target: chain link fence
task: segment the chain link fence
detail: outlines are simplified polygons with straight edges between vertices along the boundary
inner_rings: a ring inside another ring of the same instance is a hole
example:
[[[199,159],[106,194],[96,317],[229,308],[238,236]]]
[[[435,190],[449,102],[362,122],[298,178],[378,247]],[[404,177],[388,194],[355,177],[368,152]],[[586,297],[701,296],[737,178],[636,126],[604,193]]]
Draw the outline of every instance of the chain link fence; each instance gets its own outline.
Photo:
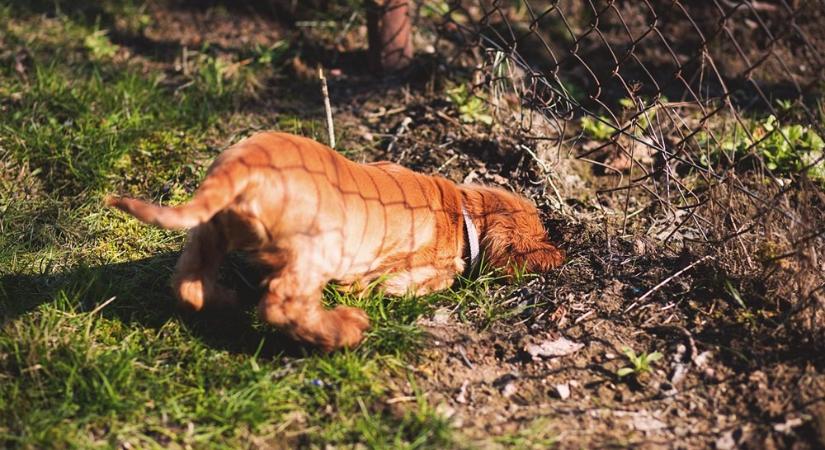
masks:
[[[825,258],[825,173],[823,92],[825,81],[825,0],[709,1],[705,2],[573,0],[539,1],[515,0],[511,1],[458,1],[429,3],[418,11],[421,16],[436,16],[436,49],[451,63],[473,68],[474,92],[488,102],[500,122],[517,125],[521,133],[534,141],[539,158],[551,167],[563,159],[585,163],[594,176],[587,181],[596,189],[600,204],[609,205],[618,217],[611,229],[618,237],[641,231],[672,249],[688,246],[716,259],[729,273],[762,280],[766,297],[794,298],[793,308],[814,307],[810,320],[822,323]]]

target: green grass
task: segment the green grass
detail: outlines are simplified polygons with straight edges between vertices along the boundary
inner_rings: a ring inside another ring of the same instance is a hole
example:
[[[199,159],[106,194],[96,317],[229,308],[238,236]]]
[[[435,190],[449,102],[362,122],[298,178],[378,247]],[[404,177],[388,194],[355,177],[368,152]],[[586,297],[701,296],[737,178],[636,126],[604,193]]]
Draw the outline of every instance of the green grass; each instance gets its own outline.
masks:
[[[501,445],[505,448],[512,448],[528,450],[535,450],[555,448],[559,442],[558,433],[548,419],[540,418],[525,424],[524,427],[512,433],[503,435],[496,438],[495,442]]]
[[[429,310],[433,299],[389,298],[378,293],[359,300],[330,290],[328,302],[356,304],[368,310],[374,325],[364,345],[357,350],[323,355],[291,345],[247,310],[222,317],[176,315],[167,283],[183,234],[155,229],[101,207],[101,198],[112,191],[160,199],[182,200],[192,191],[215,152],[208,144],[219,137],[216,125],[230,117],[238,100],[248,94],[245,79],[272,62],[272,49],[265,49],[259,65],[251,64],[245,76],[226,68],[233,63],[204,54],[196,58],[199,69],[189,79],[170,86],[160,74],[116,59],[119,49],[91,19],[60,14],[51,19],[8,6],[0,8],[0,36],[4,39],[0,75],[0,429],[0,443],[6,447],[168,447],[231,448],[284,444],[314,446],[361,443],[371,447],[451,447],[454,433],[423,396],[401,414],[386,409],[390,380],[406,381],[422,337],[414,322]],[[232,262],[225,273],[230,282],[244,284],[236,274],[245,269]],[[15,70],[15,55],[27,56]]]
[[[415,386],[412,370],[425,337],[415,323],[438,305],[453,304],[461,317],[485,324],[506,316],[500,295],[489,295],[494,277],[484,277],[457,290],[422,298],[384,296],[379,290],[359,299],[328,288],[326,303],[355,305],[366,309],[373,323],[364,344],[356,350],[323,355],[294,345],[257,320],[251,308],[223,315],[181,316],[174,309],[168,282],[184,233],[157,229],[102,207],[102,197],[114,191],[158,200],[179,201],[191,194],[217,150],[212,143],[225,142],[233,130],[227,128],[241,100],[253,98],[254,80],[268,70],[276,70],[283,48],[254,48],[237,57],[213,56],[207,48],[195,53],[191,75],[172,81],[165,74],[119,58],[122,49],[110,39],[105,24],[122,11],[142,11],[133,1],[91,3],[46,17],[39,2],[0,7],[0,321],[0,446],[26,448],[159,447],[234,448],[253,446],[309,446],[364,444],[371,448],[438,448],[467,446]],[[222,276],[254,302],[256,292],[243,259],[231,258]],[[284,130],[313,135],[323,130],[320,122],[283,115],[277,122]],[[411,386],[416,400],[400,410],[389,407],[388,398],[412,393],[395,391],[394,386]],[[241,66],[232,65],[251,54],[255,62]]]

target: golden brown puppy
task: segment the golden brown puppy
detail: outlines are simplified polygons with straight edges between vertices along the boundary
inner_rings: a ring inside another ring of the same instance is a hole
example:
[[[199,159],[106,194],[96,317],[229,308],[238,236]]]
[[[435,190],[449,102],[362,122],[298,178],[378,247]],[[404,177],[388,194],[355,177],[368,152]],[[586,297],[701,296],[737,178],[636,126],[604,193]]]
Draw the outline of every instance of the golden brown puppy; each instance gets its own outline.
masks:
[[[212,165],[190,203],[166,208],[130,198],[109,198],[106,202],[148,223],[168,229],[190,229],[188,240],[176,267],[172,285],[182,305],[197,312],[205,306],[235,304],[235,293],[216,284],[219,264],[228,250],[246,250],[268,269],[266,293],[259,303],[260,317],[294,337],[327,350],[358,345],[369,320],[361,309],[340,306],[327,311],[321,303],[322,288],[330,281],[356,291],[380,278],[387,293],[400,295],[409,292],[423,294],[451,286],[456,275],[466,270],[465,254],[474,262],[480,250],[491,265],[508,270],[517,264],[533,272],[546,271],[562,263],[563,254],[549,243],[534,206],[529,201],[502,190],[478,186],[457,185],[445,179],[416,173],[393,163],[356,164],[314,140],[283,133],[271,132],[257,134],[225,150]]]

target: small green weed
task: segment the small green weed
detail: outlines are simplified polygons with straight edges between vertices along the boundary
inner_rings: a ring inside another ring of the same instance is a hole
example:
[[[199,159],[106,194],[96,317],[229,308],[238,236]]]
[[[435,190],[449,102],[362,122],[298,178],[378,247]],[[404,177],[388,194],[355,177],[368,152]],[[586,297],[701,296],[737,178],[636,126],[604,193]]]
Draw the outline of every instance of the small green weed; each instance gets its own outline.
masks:
[[[493,122],[493,118],[487,111],[487,102],[476,94],[470,92],[465,84],[461,84],[447,90],[447,98],[458,110],[462,122],[467,123],[473,123],[480,122],[486,125],[491,125]]]
[[[617,371],[617,375],[621,378],[631,375],[637,377],[643,374],[649,373],[652,369],[652,364],[662,358],[664,356],[659,352],[653,352],[649,354],[645,352],[638,355],[630,347],[623,347],[623,353],[631,364],[631,366],[622,367]]]
[[[256,45],[253,52],[256,63],[263,65],[271,65],[280,63],[284,60],[289,50],[289,44],[285,41],[278,41],[269,46]]]
[[[512,279],[508,277],[499,271],[491,270],[483,261],[478,270],[479,275],[471,279],[461,278],[458,287],[435,293],[425,298],[431,303],[447,305],[456,311],[459,318],[463,321],[470,322],[482,328],[487,328],[496,322],[517,316],[522,313],[529,306],[520,306],[523,301],[513,294],[519,289],[521,284],[532,276],[522,268],[514,267]],[[532,308],[540,304],[533,304]]]
[[[208,48],[203,51],[196,53],[192,61],[186,62],[194,67],[192,81],[194,88],[206,95],[228,99],[240,93],[255,95],[262,85],[253,64],[259,60],[255,58],[239,60],[226,56],[215,56],[208,53]],[[273,55],[263,54],[264,62]],[[265,64],[270,65],[271,61]]]
[[[93,59],[100,60],[111,58],[117,53],[119,47],[111,42],[108,38],[107,34],[108,34],[107,30],[99,30],[87,35],[84,40],[84,46],[89,52]]]
[[[446,16],[450,13],[450,6],[448,2],[443,0],[436,0],[423,3],[421,7],[421,14],[423,17],[435,19],[440,19]]]
[[[583,116],[580,120],[580,125],[583,131],[592,138],[598,140],[607,140],[618,130],[609,124],[611,123],[609,118],[600,115],[597,119],[590,116]]]
[[[656,104],[652,104],[650,100],[639,99],[640,104],[636,104],[632,98],[623,98],[619,100],[619,104],[622,108],[622,116],[624,119],[631,120],[633,126],[628,128],[626,132],[641,138],[648,129],[652,123],[656,123],[657,112],[659,103],[665,103],[669,100],[663,96],[658,99]],[[580,119],[580,125],[583,132],[593,139],[602,141],[611,139],[620,129],[627,125],[614,126],[611,118],[600,115],[597,117],[586,115]],[[639,111],[645,111],[640,114]]]
[[[737,161],[746,158],[750,152],[761,158],[768,169],[780,175],[798,173],[804,168],[810,166],[806,174],[813,180],[825,183],[825,165],[822,161],[825,142],[813,129],[799,124],[781,124],[773,114],[762,120],[754,120],[746,122],[744,127],[736,122],[732,131],[725,133],[717,133],[717,140],[713,140],[708,133],[700,133],[697,139],[702,148],[708,149],[707,153],[702,155],[701,162],[706,166],[718,165],[725,158],[729,161]]]
[[[741,308],[746,309],[747,307],[739,291],[729,279],[725,278],[724,281],[724,287],[725,291],[729,294],[731,298],[735,300],[736,302]]]
[[[514,433],[497,437],[493,441],[507,448],[515,448],[529,450],[547,449],[555,446],[559,443],[558,434],[555,430],[550,421],[542,418],[534,420],[528,425]]]

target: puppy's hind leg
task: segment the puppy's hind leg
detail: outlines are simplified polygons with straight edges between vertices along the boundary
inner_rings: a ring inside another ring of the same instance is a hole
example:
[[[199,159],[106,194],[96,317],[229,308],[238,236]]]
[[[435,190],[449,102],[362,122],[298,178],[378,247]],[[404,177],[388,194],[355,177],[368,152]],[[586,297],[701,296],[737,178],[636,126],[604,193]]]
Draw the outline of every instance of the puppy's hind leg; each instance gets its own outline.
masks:
[[[219,266],[227,251],[227,243],[220,229],[211,222],[207,222],[190,229],[183,252],[176,265],[175,273],[172,279],[172,286],[182,309],[193,311],[199,311],[205,307],[221,306],[234,306],[237,302],[236,293],[219,285],[217,281]]]
[[[270,282],[270,288],[259,304],[259,313],[262,319],[275,326],[295,339],[317,346],[327,352],[341,348],[352,348],[358,345],[363,338],[363,333],[369,326],[369,321],[365,312],[361,309],[340,305],[332,309],[325,309],[321,302],[322,283],[309,290],[302,289],[300,283],[305,281],[293,277],[288,274]]]

